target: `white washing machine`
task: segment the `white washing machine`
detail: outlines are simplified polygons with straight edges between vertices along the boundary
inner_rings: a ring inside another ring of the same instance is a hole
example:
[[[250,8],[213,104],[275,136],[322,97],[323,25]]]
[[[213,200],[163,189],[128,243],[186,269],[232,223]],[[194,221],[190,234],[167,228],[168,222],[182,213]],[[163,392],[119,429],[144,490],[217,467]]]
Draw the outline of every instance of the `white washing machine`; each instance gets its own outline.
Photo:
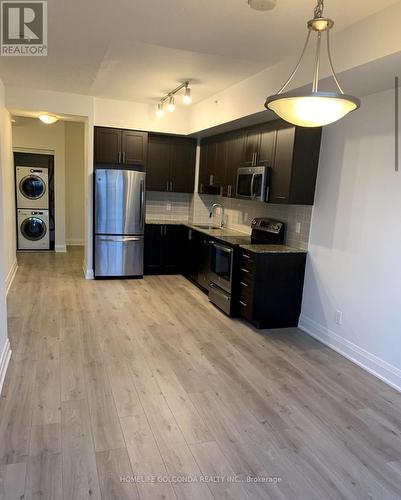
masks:
[[[50,250],[49,220],[49,210],[38,210],[18,209],[17,219],[18,221],[18,250]]]
[[[48,168],[43,167],[17,166],[16,169],[16,182],[17,204],[17,208],[33,208],[48,210],[49,208],[49,195],[48,176],[49,178]]]

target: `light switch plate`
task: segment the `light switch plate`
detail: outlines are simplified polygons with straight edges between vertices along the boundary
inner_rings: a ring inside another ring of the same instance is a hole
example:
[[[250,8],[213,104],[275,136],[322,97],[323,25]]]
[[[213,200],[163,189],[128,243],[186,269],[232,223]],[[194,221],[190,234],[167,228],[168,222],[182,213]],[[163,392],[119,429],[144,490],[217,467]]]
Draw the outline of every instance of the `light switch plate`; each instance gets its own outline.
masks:
[[[299,234],[301,231],[301,224],[302,223],[298,222],[296,224],[295,232]]]

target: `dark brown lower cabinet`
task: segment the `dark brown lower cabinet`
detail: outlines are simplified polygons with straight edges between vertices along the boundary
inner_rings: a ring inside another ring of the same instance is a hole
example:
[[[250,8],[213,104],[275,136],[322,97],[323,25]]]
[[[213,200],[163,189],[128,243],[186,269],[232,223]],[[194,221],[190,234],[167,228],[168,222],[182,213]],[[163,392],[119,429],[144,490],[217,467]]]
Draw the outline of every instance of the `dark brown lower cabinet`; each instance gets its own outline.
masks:
[[[185,239],[186,231],[185,227],[180,225],[158,224],[146,224],[145,229],[144,262],[144,275],[171,274],[179,274],[183,272],[184,267],[183,260],[185,256]]]
[[[203,234],[187,228],[185,247],[184,265],[185,265],[183,273],[185,277],[196,283],[203,291],[207,292],[209,288],[210,252],[210,238]]]
[[[238,261],[236,294],[237,298],[238,314],[258,328],[272,328],[297,327],[301,310],[306,258],[306,253],[259,253],[241,250]]]

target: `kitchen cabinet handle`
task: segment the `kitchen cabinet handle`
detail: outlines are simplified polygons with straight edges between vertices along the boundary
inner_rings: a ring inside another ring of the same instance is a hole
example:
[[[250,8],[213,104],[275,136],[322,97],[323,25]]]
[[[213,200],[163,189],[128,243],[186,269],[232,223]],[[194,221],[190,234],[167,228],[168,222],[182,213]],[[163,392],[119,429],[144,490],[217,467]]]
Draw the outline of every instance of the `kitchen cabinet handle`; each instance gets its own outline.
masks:
[[[285,199],[288,197],[284,196],[277,196],[276,194],[275,198],[280,199]]]
[[[200,192],[202,195],[203,191],[203,185],[201,182],[200,188]]]
[[[240,305],[242,305],[244,307],[248,307],[248,304],[246,302],[240,301],[239,300]]]
[[[122,152],[122,163],[125,163],[126,161],[126,152]]]
[[[233,253],[233,249],[228,247],[225,247],[215,243],[216,242],[211,242],[211,245],[215,247],[217,249],[222,251],[226,253],[232,254]]]
[[[166,190],[168,193],[169,189],[169,183],[170,182],[166,181]]]
[[[121,152],[118,152],[117,157],[117,163],[121,163]]]
[[[163,225],[161,225],[160,228],[160,233],[162,237],[163,235]]]
[[[249,271],[247,269],[243,268],[241,268],[241,272],[242,271],[248,274],[249,274]]]
[[[240,284],[245,287],[247,288],[249,285],[242,281],[240,281]]]
[[[214,176],[212,173],[209,178],[209,182],[211,186],[212,185],[214,184]]]
[[[244,253],[241,255],[245,258],[249,260],[251,260],[251,257],[248,255]]]
[[[139,237],[122,237],[118,238],[114,237],[103,237],[98,239],[101,241],[108,242],[113,242],[122,243],[135,241],[139,241],[142,239]]]
[[[173,183],[174,182],[170,181],[170,191],[173,192]]]

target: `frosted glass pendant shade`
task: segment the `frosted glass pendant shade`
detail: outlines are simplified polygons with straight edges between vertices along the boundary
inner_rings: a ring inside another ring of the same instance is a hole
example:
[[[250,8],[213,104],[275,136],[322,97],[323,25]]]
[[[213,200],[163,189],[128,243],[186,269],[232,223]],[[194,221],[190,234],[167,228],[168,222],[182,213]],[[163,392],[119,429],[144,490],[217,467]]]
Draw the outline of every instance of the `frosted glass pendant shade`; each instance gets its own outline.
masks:
[[[342,118],[350,112],[360,107],[360,101],[355,97],[338,93],[324,92],[313,92],[309,94],[279,94],[266,99],[265,107],[273,111],[280,117],[286,121],[298,126],[309,127],[323,126],[334,122]]]

